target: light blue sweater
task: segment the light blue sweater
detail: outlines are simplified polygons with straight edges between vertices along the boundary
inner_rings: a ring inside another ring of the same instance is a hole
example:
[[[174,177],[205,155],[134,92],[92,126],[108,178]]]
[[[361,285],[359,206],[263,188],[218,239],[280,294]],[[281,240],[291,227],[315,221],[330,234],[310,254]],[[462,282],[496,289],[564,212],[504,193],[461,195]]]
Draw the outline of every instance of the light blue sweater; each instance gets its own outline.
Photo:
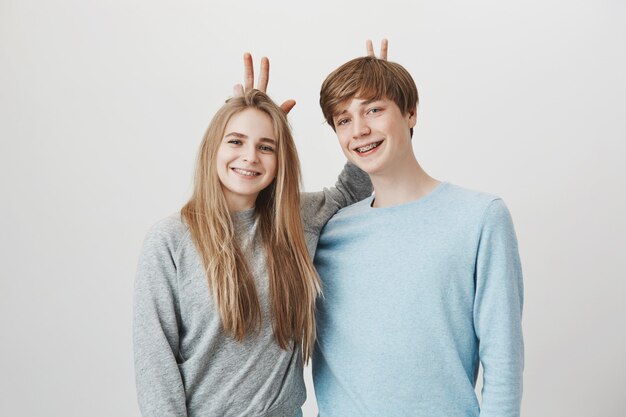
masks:
[[[313,372],[320,417],[340,416],[499,417],[519,417],[522,391],[523,347],[521,321],[523,298],[523,283],[516,238],[509,212],[500,198],[472,191],[443,182],[429,195],[416,201],[390,208],[371,208],[372,197],[341,210],[328,222],[320,237],[315,263],[323,282],[324,297],[318,304],[318,341],[313,360]],[[474,390],[480,360],[484,370],[482,404],[480,408]]]

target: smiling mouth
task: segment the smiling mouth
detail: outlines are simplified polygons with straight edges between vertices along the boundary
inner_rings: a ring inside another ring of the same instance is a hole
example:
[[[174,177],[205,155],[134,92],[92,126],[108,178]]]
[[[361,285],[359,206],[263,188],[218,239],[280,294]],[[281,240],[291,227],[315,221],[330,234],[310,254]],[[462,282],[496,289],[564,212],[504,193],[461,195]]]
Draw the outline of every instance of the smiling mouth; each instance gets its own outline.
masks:
[[[367,145],[361,147],[355,148],[356,151],[360,153],[364,153],[379,146],[383,141],[382,140],[380,141],[371,143]]]
[[[259,172],[241,169],[239,168],[231,168],[233,171],[241,175],[252,177],[261,175]]]

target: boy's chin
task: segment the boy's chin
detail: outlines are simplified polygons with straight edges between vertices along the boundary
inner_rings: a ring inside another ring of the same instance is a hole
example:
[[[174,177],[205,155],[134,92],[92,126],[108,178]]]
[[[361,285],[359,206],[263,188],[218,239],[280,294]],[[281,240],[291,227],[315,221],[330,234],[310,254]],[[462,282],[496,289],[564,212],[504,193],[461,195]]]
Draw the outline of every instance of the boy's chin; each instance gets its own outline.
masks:
[[[380,166],[372,164],[367,164],[363,163],[360,161],[356,161],[352,160],[352,163],[357,167],[369,175],[371,175],[375,174],[380,170]]]

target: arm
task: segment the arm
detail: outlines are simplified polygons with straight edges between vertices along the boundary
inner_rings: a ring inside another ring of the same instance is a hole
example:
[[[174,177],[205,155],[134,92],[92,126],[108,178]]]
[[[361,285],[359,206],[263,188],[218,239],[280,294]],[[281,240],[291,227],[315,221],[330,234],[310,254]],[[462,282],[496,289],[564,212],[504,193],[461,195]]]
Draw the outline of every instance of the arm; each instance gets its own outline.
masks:
[[[522,393],[522,377],[524,362],[524,352],[521,321],[523,301],[523,287],[522,274],[518,251],[517,241],[509,212],[502,200],[496,199],[490,203],[485,213],[484,222],[479,245],[476,268],[476,289],[474,313],[474,319],[476,334],[479,340],[479,357],[483,367],[483,380],[481,417],[518,417],[520,413],[520,405]]]
[[[362,200],[370,196],[373,190],[369,176],[363,171],[350,163],[346,163],[334,187],[319,192],[303,193],[301,202],[302,214],[302,218],[306,231],[317,234],[319,234],[324,226],[335,213],[342,208]]]
[[[136,386],[140,410],[143,416],[154,416],[183,417],[187,416],[184,386],[177,364],[181,359],[179,352],[179,330],[180,316],[178,306],[178,296],[176,272],[174,261],[175,243],[169,230],[159,227],[160,223],[147,235],[141,254],[135,283],[133,333]]]

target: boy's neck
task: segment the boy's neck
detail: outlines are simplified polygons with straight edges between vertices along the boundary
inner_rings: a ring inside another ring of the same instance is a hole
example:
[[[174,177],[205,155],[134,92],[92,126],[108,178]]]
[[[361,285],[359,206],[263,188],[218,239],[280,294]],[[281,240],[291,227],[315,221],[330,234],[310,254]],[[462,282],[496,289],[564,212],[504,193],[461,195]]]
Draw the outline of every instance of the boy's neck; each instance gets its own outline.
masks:
[[[370,175],[375,194],[375,198],[372,206],[376,208],[390,207],[407,203],[420,199],[431,193],[441,182],[429,176],[422,168],[413,156],[412,161],[384,172]]]

